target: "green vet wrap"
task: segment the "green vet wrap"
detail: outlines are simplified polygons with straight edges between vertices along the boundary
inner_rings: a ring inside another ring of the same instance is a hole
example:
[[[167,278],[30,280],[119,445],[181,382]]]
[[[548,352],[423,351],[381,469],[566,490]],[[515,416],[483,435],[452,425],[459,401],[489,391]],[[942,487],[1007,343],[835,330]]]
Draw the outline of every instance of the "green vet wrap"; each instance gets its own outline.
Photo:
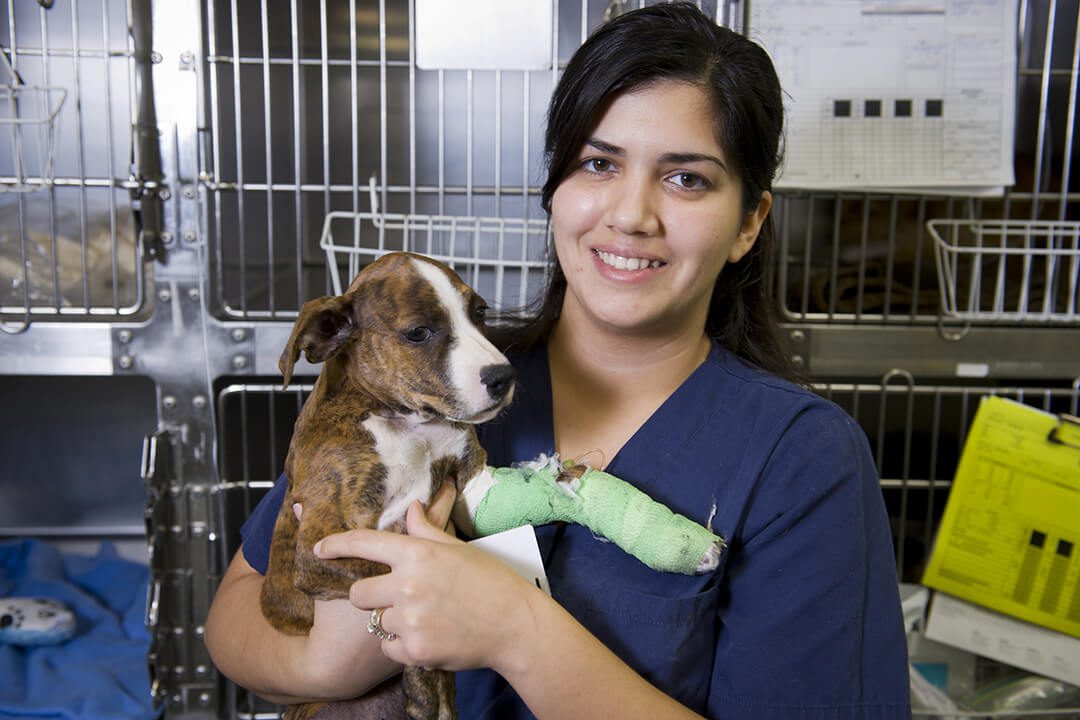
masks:
[[[527,524],[538,525],[559,521],[581,524],[597,535],[608,539],[653,569],[691,575],[710,571],[716,568],[725,545],[724,540],[696,522],[676,513],[626,482],[602,471],[590,469],[577,481],[558,482],[559,466],[555,462],[539,467],[493,468],[495,482],[477,506],[473,521],[477,536],[485,536]]]

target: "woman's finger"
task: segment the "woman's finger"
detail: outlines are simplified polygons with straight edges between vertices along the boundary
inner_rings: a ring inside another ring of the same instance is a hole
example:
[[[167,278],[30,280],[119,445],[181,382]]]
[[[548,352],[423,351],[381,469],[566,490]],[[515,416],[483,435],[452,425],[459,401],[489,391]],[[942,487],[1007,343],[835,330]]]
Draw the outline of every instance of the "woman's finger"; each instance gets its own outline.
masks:
[[[453,482],[449,481],[445,481],[432,500],[427,511],[428,520],[434,525],[446,529],[448,526],[449,518],[457,496],[456,488]]]
[[[416,501],[409,506],[406,513],[406,526],[407,532],[410,537],[446,543],[460,542],[453,536],[448,534],[443,528],[444,523],[434,524],[420,503]]]
[[[349,602],[357,608],[367,610],[392,606],[397,602],[400,591],[399,579],[389,574],[359,579],[351,585],[349,595]]]
[[[317,542],[313,549],[316,556],[325,559],[348,557],[356,557],[386,564],[392,567],[406,549],[410,539],[398,534],[368,529],[358,529],[330,535]]]

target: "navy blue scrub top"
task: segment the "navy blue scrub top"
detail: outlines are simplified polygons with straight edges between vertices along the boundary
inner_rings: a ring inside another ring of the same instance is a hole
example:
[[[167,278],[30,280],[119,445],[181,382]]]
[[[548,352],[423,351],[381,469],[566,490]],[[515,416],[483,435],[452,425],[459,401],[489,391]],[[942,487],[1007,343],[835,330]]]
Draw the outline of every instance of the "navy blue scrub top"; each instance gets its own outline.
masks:
[[[706,525],[712,512],[712,529],[730,541],[728,553],[715,573],[693,577],[654,571],[581,526],[557,524],[536,528],[553,597],[610,649],[655,686],[693,710],[710,718],[764,719],[837,718],[910,718],[907,656],[888,519],[865,434],[845,412],[816,394],[752,368],[715,344],[708,358],[632,437],[605,468],[680,513]],[[552,408],[546,352],[542,348],[515,360],[519,382],[512,408],[479,430],[491,465],[509,465],[554,451]],[[457,673],[458,715],[471,720],[533,717],[514,690],[494,671],[478,670]],[[265,572],[274,520],[285,493],[280,480],[241,529],[245,558],[258,571]]]

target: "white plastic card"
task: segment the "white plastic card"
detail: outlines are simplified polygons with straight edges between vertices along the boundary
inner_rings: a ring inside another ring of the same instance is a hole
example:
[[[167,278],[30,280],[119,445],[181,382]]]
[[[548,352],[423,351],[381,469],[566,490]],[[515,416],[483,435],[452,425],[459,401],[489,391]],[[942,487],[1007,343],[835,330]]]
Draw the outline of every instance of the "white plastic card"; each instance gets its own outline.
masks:
[[[416,0],[415,20],[416,62],[418,67],[425,70],[451,69],[498,70],[543,70],[551,67],[553,26],[553,2],[547,0]]]
[[[473,540],[471,544],[497,557],[550,596],[551,593],[533,526],[528,525]]]

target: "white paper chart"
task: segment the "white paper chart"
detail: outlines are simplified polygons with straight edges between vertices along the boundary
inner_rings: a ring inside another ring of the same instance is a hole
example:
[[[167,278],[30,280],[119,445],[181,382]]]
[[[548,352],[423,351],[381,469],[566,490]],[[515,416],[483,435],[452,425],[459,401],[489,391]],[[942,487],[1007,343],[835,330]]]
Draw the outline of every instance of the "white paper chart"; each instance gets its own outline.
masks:
[[[773,58],[784,89],[787,127],[784,163],[777,187],[819,189],[845,188],[868,189],[916,188],[942,192],[999,193],[1014,182],[1013,143],[1015,97],[1017,0],[752,0],[749,35],[764,46]]]

